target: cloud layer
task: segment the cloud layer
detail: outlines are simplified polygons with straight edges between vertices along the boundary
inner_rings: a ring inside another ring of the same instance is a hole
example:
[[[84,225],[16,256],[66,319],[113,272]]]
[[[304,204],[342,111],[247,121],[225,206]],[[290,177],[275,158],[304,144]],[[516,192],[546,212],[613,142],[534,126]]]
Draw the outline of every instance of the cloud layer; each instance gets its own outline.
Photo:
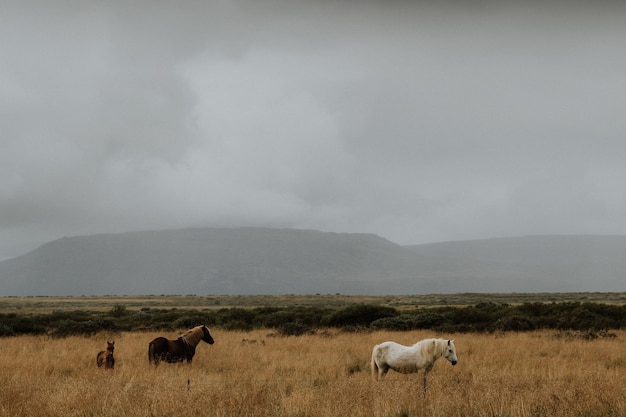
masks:
[[[509,5],[487,2],[441,5],[436,2],[290,2],[274,1],[86,3],[10,1],[1,14],[0,120],[2,148],[0,155],[0,258],[15,255],[46,241],[68,235],[201,226],[267,226],[375,233],[402,244],[496,236],[563,233],[626,234],[625,150],[626,68],[626,8],[618,3]]]

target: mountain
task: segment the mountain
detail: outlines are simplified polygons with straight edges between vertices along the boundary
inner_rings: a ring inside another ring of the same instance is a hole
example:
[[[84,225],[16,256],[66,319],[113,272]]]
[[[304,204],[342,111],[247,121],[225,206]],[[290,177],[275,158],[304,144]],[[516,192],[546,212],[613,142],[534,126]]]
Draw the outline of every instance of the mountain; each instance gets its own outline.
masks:
[[[375,235],[331,233],[307,230],[250,228],[222,229],[211,228],[138,232],[69,237],[50,242],[27,254],[0,262],[0,295],[75,295],[140,294],[282,294],[333,293],[356,294],[397,294],[475,292],[542,292],[625,291],[626,251],[626,236],[537,236],[401,246]]]
[[[608,235],[593,236],[589,235],[562,235],[558,236],[532,236],[438,243],[410,246],[419,259],[429,258],[438,260],[437,266],[425,273],[449,289],[461,283],[470,284],[472,288],[478,288],[482,292],[620,292],[626,290],[626,236]]]

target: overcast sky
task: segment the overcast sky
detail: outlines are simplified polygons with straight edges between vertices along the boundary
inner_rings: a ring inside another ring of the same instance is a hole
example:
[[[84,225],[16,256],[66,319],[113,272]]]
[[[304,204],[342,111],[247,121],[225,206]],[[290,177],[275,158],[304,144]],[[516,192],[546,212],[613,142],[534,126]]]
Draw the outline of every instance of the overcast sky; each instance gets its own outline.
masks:
[[[7,0],[0,7],[0,259],[18,255],[48,241],[66,236],[154,229],[255,226],[317,229],[325,231],[374,233],[401,244],[536,234],[626,234],[626,2],[523,1],[340,1],[322,0],[108,1],[104,2]]]

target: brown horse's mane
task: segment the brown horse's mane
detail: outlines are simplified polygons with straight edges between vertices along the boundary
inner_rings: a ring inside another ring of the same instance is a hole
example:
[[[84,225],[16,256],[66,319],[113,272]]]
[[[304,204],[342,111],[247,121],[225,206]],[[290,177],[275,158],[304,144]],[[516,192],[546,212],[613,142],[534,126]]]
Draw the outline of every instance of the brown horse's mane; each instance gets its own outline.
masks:
[[[189,330],[179,337],[185,342],[185,343],[189,345],[194,347],[198,345],[204,334],[202,328],[205,326],[199,325]]]

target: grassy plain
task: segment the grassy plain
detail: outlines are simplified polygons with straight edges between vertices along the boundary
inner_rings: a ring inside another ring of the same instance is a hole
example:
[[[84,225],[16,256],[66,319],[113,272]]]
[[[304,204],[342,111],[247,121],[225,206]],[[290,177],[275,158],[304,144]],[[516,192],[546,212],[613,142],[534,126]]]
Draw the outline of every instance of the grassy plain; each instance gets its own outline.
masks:
[[[117,305],[123,305],[130,310],[138,310],[145,307],[191,309],[248,308],[269,306],[278,307],[342,307],[352,304],[369,304],[393,307],[397,309],[423,307],[473,305],[484,302],[519,304],[526,302],[591,302],[622,305],[626,303],[626,292],[602,293],[589,293],[474,293],[372,296],[331,294],[291,295],[158,295],[132,296],[92,296],[70,297],[48,296],[18,297],[0,297],[0,313],[48,313],[54,311],[81,310],[102,311],[110,310]]]
[[[626,416],[626,352],[623,347],[626,330],[615,331],[616,337],[588,341],[548,332],[440,335],[429,332],[375,332],[349,333],[323,329],[316,334],[296,337],[277,337],[266,330],[240,332],[212,329],[215,345],[199,344],[193,364],[162,364],[154,369],[147,361],[147,344],[158,333],[138,332],[54,339],[46,336],[20,336],[1,339],[0,372],[0,417],[103,416],[180,417],[199,416],[319,417],[377,416]],[[384,382],[375,382],[369,374],[369,361],[372,346],[388,339],[410,345],[423,337],[455,337],[459,362],[454,368],[445,360],[438,361],[430,374],[427,399],[421,397],[421,376],[390,373]],[[106,339],[115,339],[116,368],[112,371],[96,368],[96,353],[106,347]],[[174,339],[179,334],[163,334]]]

